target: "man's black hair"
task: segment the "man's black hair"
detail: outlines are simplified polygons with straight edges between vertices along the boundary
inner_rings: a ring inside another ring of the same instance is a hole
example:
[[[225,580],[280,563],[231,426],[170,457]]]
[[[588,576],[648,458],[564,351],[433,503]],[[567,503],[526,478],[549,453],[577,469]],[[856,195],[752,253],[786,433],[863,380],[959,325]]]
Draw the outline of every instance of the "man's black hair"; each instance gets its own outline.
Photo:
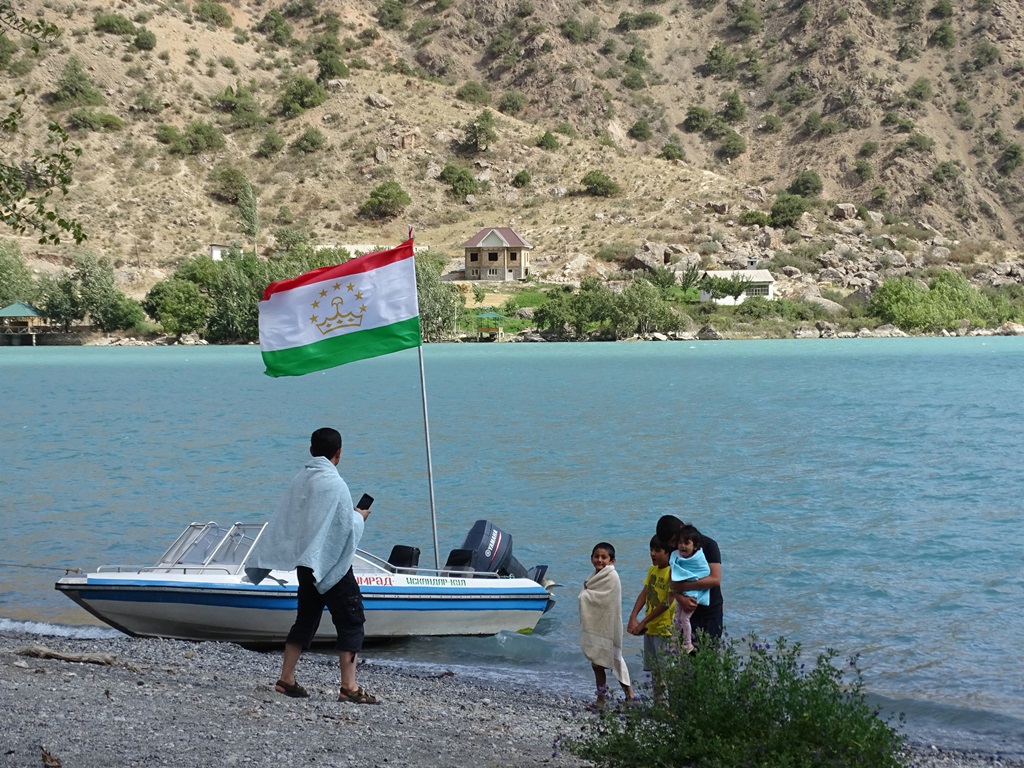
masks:
[[[594,546],[592,552],[592,556],[598,549],[602,549],[608,552],[610,560],[615,560],[615,550],[614,546],[609,543],[605,542],[600,542]]]
[[[658,519],[656,529],[656,536],[671,547],[674,546],[674,541],[680,530],[684,525],[683,521],[673,515],[665,515]]]
[[[317,457],[321,456],[330,459],[334,457],[342,446],[342,436],[336,429],[325,427],[312,432],[310,446],[310,452],[312,456]]]

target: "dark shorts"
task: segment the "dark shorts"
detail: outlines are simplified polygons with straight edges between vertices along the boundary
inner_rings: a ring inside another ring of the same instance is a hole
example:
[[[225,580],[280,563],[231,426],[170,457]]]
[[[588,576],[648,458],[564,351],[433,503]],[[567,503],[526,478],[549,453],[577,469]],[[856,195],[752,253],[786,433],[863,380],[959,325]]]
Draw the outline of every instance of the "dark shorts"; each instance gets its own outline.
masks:
[[[691,629],[695,637],[698,631],[702,631],[716,638],[721,638],[723,631],[723,614],[721,606],[717,606],[717,610],[708,610],[705,606],[700,606],[690,618]],[[694,640],[696,643],[696,636]]]
[[[336,651],[360,652],[363,644],[365,619],[360,589],[351,568],[337,584],[323,594],[317,590],[312,570],[301,566],[297,568],[298,582],[298,606],[296,619],[286,639],[286,643],[299,645],[308,650],[319,627],[325,607],[330,613],[337,633]]]

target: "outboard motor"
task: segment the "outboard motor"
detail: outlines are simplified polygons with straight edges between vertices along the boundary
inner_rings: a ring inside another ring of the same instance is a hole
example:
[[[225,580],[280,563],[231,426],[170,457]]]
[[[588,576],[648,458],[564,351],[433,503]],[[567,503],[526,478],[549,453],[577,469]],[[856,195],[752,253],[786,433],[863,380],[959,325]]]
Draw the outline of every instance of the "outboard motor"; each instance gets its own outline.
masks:
[[[522,578],[529,578],[528,572],[512,554],[512,536],[488,521],[478,519],[467,535],[462,547],[462,559],[468,559],[467,566],[478,572],[494,572],[500,575]],[[453,550],[453,556],[460,550]]]

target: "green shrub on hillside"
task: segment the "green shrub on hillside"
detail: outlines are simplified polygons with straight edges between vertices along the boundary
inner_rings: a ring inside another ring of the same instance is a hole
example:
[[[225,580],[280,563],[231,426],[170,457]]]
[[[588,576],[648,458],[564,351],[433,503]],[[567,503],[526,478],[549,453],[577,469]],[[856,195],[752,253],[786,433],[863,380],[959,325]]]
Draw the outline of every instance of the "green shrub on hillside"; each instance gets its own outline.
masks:
[[[471,104],[486,105],[490,103],[491,95],[488,87],[484,84],[474,81],[468,81],[457,89],[455,95],[460,100]]]
[[[663,19],[659,14],[649,11],[637,13],[622,12],[619,16],[616,28],[622,31],[628,31],[651,28],[662,23]]]
[[[294,140],[290,146],[291,151],[301,154],[312,154],[322,149],[327,146],[327,138],[316,126],[307,126],[299,136]]]
[[[214,0],[199,0],[193,7],[193,13],[197,19],[204,23],[211,24],[223,28],[230,28],[233,24],[231,16],[227,9]]]
[[[638,46],[634,46],[630,51],[626,58],[625,63],[628,67],[643,71],[647,71],[651,69],[650,63],[647,59],[643,49]]]
[[[535,141],[537,147],[551,151],[558,149],[560,144],[556,136],[550,131],[547,131]]]
[[[97,15],[94,21],[94,29],[101,32],[125,36],[132,35],[135,33],[135,26],[129,19],[122,15],[117,13],[102,13]]]
[[[309,78],[302,75],[296,75],[289,79],[284,85],[277,103],[277,112],[287,118],[292,118],[311,108],[318,106],[327,100],[327,94],[325,90],[320,84]]]
[[[388,219],[399,215],[412,201],[407,192],[395,181],[389,181],[381,184],[373,189],[368,200],[360,207],[358,213],[361,217],[373,219]]]
[[[955,161],[943,161],[936,166],[932,173],[932,177],[936,182],[943,183],[957,178],[963,173],[960,167]]]
[[[224,91],[212,97],[211,102],[216,109],[227,114],[226,125],[233,130],[243,130],[257,127],[268,122],[267,118],[262,114],[260,106],[255,97],[252,87],[240,84],[235,88],[227,87]]]
[[[86,106],[99,106],[105,103],[105,99],[100,92],[92,83],[82,64],[81,60],[72,55],[68,60],[55,84],[55,90],[49,94],[49,100],[56,106],[61,107]]]
[[[496,125],[493,113],[489,109],[485,109],[472,121],[464,126],[465,136],[464,149],[475,152],[483,152],[499,138],[495,129]]]
[[[257,147],[255,153],[256,157],[263,158],[268,158],[273,156],[280,152],[284,146],[284,140],[277,131],[271,128],[266,134]]]
[[[1021,166],[1024,162],[1024,149],[1020,144],[1012,143],[1005,147],[997,163],[997,168],[1001,174],[1008,175]]]
[[[762,22],[761,17],[756,8],[752,0],[743,0],[736,12],[732,27],[744,38],[748,38],[758,34],[761,30]]]
[[[758,128],[766,133],[778,133],[782,127],[782,120],[778,115],[771,113],[764,115],[760,126]]]
[[[137,50],[142,51],[147,51],[152,50],[156,47],[157,39],[155,33],[145,28],[140,27],[137,31],[133,40],[132,46]]]
[[[204,152],[222,148],[225,144],[225,139],[219,130],[211,124],[203,121],[192,121],[183,132],[174,126],[163,124],[156,127],[156,139],[167,146],[171,154],[182,155],[196,155]]]
[[[973,57],[971,62],[975,70],[980,70],[998,61],[1000,57],[1000,51],[996,46],[987,40],[982,39],[978,41],[974,46],[972,52]]]
[[[400,29],[404,27],[406,18],[405,11],[405,3],[401,0],[384,0],[377,8],[376,15],[381,28],[386,29]]]
[[[629,137],[637,141],[647,141],[652,137],[653,133],[652,129],[648,121],[644,118],[640,118],[628,129],[627,134]]]
[[[124,127],[124,121],[112,114],[101,113],[87,108],[81,108],[69,113],[67,120],[68,127],[74,130],[97,132],[116,131]]]
[[[433,18],[422,18],[415,21],[410,27],[406,35],[406,40],[411,43],[421,45],[425,44],[429,40],[429,36],[441,27],[441,20]]]
[[[927,101],[931,99],[933,95],[933,91],[931,83],[927,78],[918,78],[910,87],[907,92],[907,97],[915,101]]]
[[[502,97],[497,108],[503,113],[509,115],[515,115],[520,113],[528,105],[528,99],[526,95],[518,91],[513,90],[505,93]]]
[[[902,743],[898,731],[879,717],[878,710],[868,705],[856,656],[844,667],[835,665],[836,651],[820,653],[814,665],[801,663],[802,648],[781,638],[772,645],[754,637],[723,641],[716,648],[704,640],[695,656],[665,653],[659,660],[657,672],[668,694],[664,703],[609,710],[583,723],[581,736],[568,742],[571,752],[613,768],[641,765],[688,765],[697,768],[724,768],[728,766],[796,766],[857,765],[866,768],[899,768]]]
[[[283,46],[287,45],[291,42],[293,34],[293,27],[284,17],[280,11],[273,9],[267,13],[256,26],[256,31],[262,33],[273,43],[277,45]]]
[[[621,80],[622,85],[629,90],[635,91],[645,89],[647,86],[647,82],[640,72],[634,70],[627,73]]]
[[[686,116],[683,121],[683,130],[690,133],[700,133],[706,130],[715,122],[715,116],[711,111],[703,107],[697,106],[691,106],[687,108]]]
[[[571,42],[578,44],[596,41],[601,31],[600,22],[596,17],[585,23],[576,17],[571,17],[560,23],[559,29],[563,36]]]
[[[728,49],[722,42],[716,42],[708,52],[705,59],[704,68],[706,74],[726,79],[731,79],[735,77],[738,67],[738,60]]]
[[[480,185],[468,168],[450,163],[444,167],[438,179],[450,185],[450,194],[457,200],[464,201],[467,196],[480,192]]]
[[[659,155],[660,158],[668,160],[677,160],[682,161],[686,160],[685,149],[673,140],[664,145]]]
[[[349,78],[350,73],[349,67],[344,62],[338,52],[334,50],[324,50],[317,53],[315,57],[318,67],[318,71],[316,81],[321,84],[327,84],[329,80]]]
[[[529,185],[533,179],[527,170],[521,170],[511,179],[511,185],[517,188],[523,188]]]
[[[747,210],[742,212],[739,217],[740,223],[747,226],[769,226],[771,223],[771,218],[768,213],[757,210]]]
[[[954,30],[949,22],[944,20],[938,24],[929,36],[928,41],[929,45],[937,46],[941,48],[949,50],[956,46],[957,40]]]
[[[245,188],[251,186],[244,172],[234,166],[216,166],[210,173],[208,178],[209,184],[209,193],[218,200],[230,204],[236,204]]]
[[[804,197],[813,197],[819,195],[823,189],[823,183],[818,173],[813,170],[803,170],[796,174],[787,189],[790,194],[797,195]]]
[[[594,196],[609,197],[613,196],[619,192],[620,188],[619,184],[614,181],[604,172],[600,170],[593,170],[585,174],[581,181],[586,194]]]
[[[718,148],[717,153],[719,156],[727,160],[735,159],[747,151],[747,145],[745,140],[741,135],[730,129],[724,136],[721,143]]]
[[[794,226],[807,209],[807,201],[801,195],[785,194],[780,194],[773,205],[771,211],[771,223],[773,227],[784,228]]]
[[[743,102],[738,91],[733,90],[725,94],[723,105],[720,115],[727,123],[733,124],[741,121],[745,119],[747,112],[747,107]]]

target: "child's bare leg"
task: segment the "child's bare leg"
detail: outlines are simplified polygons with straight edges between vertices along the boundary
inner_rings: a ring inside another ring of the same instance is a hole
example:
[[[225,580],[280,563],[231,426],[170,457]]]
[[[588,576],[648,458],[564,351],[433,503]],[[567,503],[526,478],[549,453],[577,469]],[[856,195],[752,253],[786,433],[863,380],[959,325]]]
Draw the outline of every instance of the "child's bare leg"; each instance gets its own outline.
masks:
[[[599,707],[604,705],[607,691],[607,681],[606,670],[602,667],[592,665],[595,676],[597,701]]]
[[[624,696],[627,701],[633,700],[634,696],[633,695],[632,686],[625,684],[621,684],[624,692]]]

